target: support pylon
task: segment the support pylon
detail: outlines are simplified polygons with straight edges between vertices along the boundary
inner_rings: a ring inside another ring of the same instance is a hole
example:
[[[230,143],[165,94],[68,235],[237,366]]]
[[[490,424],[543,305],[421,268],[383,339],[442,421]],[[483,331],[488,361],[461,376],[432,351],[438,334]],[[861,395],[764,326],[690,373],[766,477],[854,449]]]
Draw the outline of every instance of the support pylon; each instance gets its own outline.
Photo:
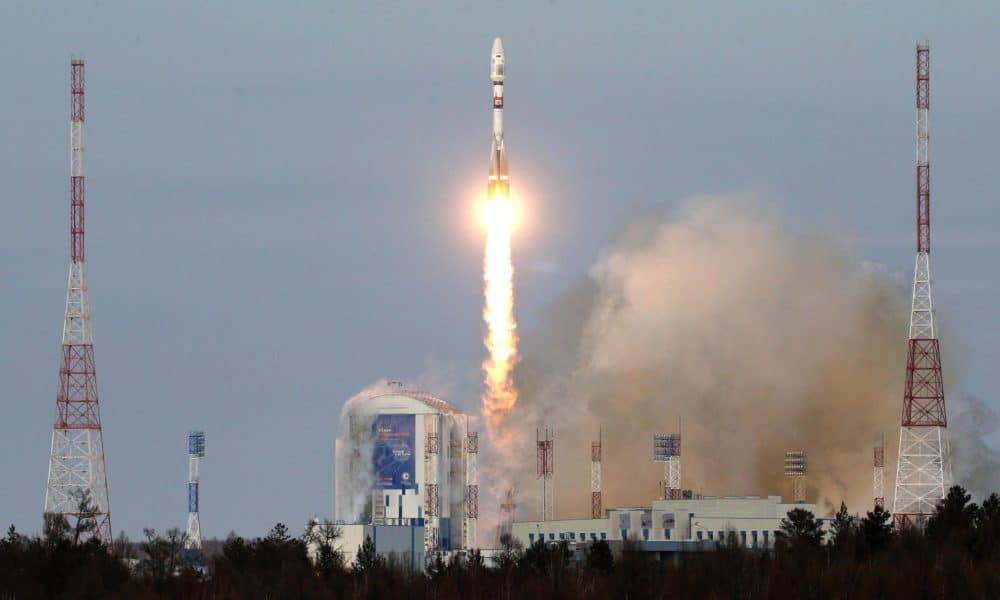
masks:
[[[477,462],[479,447],[478,432],[468,430],[465,445],[466,466],[465,470],[466,480],[466,487],[465,512],[463,524],[463,548],[470,550],[476,547],[477,539],[477,528],[479,512],[478,505],[479,488],[477,480]]]
[[[70,265],[61,352],[61,362],[44,510],[47,519],[55,516],[84,525],[84,537],[95,537],[103,544],[110,545],[112,538],[109,499],[98,398],[93,343],[85,271],[84,141],[83,136],[84,108],[84,60],[71,59],[70,180]]]
[[[795,503],[804,503],[806,500],[806,491],[805,480],[807,472],[807,456],[805,452],[800,450],[793,450],[785,452],[784,467],[784,473],[786,477],[792,480],[793,486],[793,498]]]
[[[602,483],[601,479],[602,473],[602,432],[600,432],[598,441],[592,442],[591,453],[591,519],[598,519],[602,517],[603,510],[602,503]]]
[[[885,508],[884,479],[885,453],[884,443],[884,439],[875,447],[873,453],[873,504],[875,508]]]
[[[678,433],[660,434],[653,434],[653,460],[664,464],[664,478],[661,483],[663,499],[682,499],[681,480],[681,435],[678,427]]]
[[[500,515],[496,539],[497,547],[500,547],[502,539],[504,535],[511,535],[513,531],[513,525],[516,515],[516,511],[517,505],[514,499],[514,491],[513,487],[508,487],[504,501],[500,505]]]
[[[536,458],[537,478],[541,480],[540,521],[549,521],[553,519],[554,487],[552,482],[554,471],[554,432],[546,428],[544,434],[536,429],[536,440],[537,454]]]
[[[189,470],[188,493],[188,514],[186,535],[184,545],[189,562],[197,566],[204,566],[204,557],[202,551],[202,535],[200,519],[199,497],[200,475],[200,461],[205,455],[205,431],[190,431],[188,437]]]
[[[909,333],[908,352],[904,388],[893,516],[894,525],[899,528],[911,525],[922,526],[935,510],[937,502],[944,498],[949,481],[948,448],[945,435],[947,423],[939,342],[935,328],[930,253],[929,107],[930,91],[930,70],[929,47],[928,43],[917,43],[916,52],[916,255]]]

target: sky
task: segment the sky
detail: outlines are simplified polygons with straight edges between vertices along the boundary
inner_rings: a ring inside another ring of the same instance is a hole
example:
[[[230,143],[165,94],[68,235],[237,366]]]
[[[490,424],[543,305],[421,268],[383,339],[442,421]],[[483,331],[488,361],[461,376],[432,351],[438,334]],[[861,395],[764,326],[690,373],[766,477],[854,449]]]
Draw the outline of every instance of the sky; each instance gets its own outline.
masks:
[[[137,538],[144,527],[182,527],[186,518],[187,430],[207,431],[207,454],[202,467],[201,521],[206,536],[262,535],[278,520],[297,530],[312,516],[332,516],[332,446],[343,401],[382,377],[421,383],[467,409],[476,407],[480,390],[482,234],[473,211],[484,191],[491,126],[488,56],[493,37],[502,35],[507,56],[505,123],[512,182],[525,214],[514,242],[518,323],[529,333],[555,298],[585,276],[604,248],[631,221],[651,211],[668,210],[694,195],[754,192],[771,199],[791,229],[834,231],[854,243],[859,257],[910,279],[913,259],[914,41],[932,40],[931,155],[935,290],[950,390],[976,394],[1000,410],[991,382],[1000,351],[996,266],[1000,258],[995,192],[1000,6],[994,2],[628,2],[387,3],[383,2],[37,2],[10,0],[0,5],[0,55],[5,56],[0,111],[0,282],[0,519],[28,532],[40,529],[53,417],[68,258],[68,75],[70,55],[86,57],[87,261],[113,527]]]

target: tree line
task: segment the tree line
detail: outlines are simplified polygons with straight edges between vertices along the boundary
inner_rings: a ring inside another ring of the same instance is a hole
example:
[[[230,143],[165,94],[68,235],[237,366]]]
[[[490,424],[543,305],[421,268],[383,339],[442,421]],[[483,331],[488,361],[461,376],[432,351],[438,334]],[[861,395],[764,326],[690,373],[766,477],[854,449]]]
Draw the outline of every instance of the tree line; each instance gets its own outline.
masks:
[[[618,549],[599,539],[585,546],[579,561],[568,544],[536,542],[525,549],[507,535],[490,565],[477,550],[449,564],[439,558],[430,561],[425,573],[411,573],[391,556],[379,556],[370,540],[365,540],[349,567],[338,550],[339,529],[331,523],[310,524],[303,536],[293,536],[280,522],[263,537],[248,540],[232,533],[200,568],[184,553],[184,534],[175,528],[162,534],[146,529],[143,540],[133,544],[122,533],[110,549],[81,535],[81,525],[49,517],[40,536],[23,536],[12,525],[0,543],[0,600],[19,598],[375,598],[425,599],[614,598],[913,598],[996,598],[1000,589],[1000,497],[994,493],[978,506],[960,486],[953,487],[923,529],[893,530],[889,513],[881,508],[853,517],[844,503],[826,532],[810,511],[794,508],[783,520],[773,550],[752,550],[742,547],[733,535],[714,551],[681,553],[662,560],[627,541]],[[308,557],[307,547],[315,548],[315,561]]]

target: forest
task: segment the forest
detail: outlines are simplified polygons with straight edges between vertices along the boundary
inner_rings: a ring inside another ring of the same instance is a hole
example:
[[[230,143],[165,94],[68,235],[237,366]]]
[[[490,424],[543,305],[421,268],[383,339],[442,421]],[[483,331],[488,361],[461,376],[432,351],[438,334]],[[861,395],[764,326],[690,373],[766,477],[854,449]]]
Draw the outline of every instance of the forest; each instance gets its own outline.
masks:
[[[923,529],[893,530],[889,513],[880,508],[855,516],[842,504],[831,527],[824,531],[812,513],[798,508],[788,513],[772,550],[748,550],[729,540],[713,551],[681,553],[662,561],[627,542],[615,549],[601,540],[589,544],[578,561],[565,543],[523,547],[506,537],[494,564],[488,566],[477,551],[461,562],[431,561],[426,573],[409,573],[390,557],[376,555],[368,539],[359,550],[358,559],[348,568],[336,548],[338,531],[332,523],[310,528],[297,538],[280,522],[262,537],[249,539],[232,534],[221,544],[207,544],[204,566],[190,560],[183,549],[184,535],[176,528],[161,534],[147,528],[141,541],[131,542],[122,533],[109,548],[86,536],[87,518],[71,523],[59,518],[47,519],[41,536],[22,535],[12,525],[0,543],[0,600],[36,598],[252,598],[434,599],[607,598],[997,598],[1000,591],[1000,497],[995,492],[978,505],[962,487],[954,486]],[[307,546],[318,547],[315,561],[309,560]]]

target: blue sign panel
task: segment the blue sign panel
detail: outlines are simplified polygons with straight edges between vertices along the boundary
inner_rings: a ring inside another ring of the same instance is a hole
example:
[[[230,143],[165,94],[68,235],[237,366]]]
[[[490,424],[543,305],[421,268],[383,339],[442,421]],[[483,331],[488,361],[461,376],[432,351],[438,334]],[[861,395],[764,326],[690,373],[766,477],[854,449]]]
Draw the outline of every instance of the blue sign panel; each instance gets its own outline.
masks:
[[[411,489],[415,487],[415,460],[414,455],[415,441],[415,415],[378,415],[373,425],[374,450],[373,455],[373,463],[375,475],[374,487],[378,489]]]

